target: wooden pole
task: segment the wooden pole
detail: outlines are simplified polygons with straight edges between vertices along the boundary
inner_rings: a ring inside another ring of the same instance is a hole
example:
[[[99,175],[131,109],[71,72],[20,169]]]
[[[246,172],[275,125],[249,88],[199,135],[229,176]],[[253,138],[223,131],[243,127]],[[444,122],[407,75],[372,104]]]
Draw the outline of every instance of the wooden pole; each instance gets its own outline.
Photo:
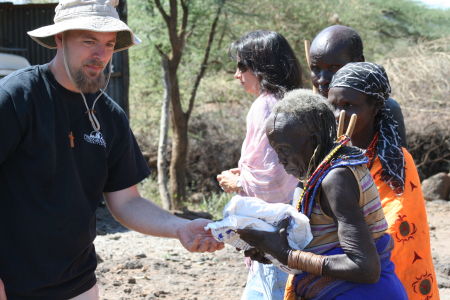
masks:
[[[356,123],[357,119],[357,115],[356,114],[352,114],[346,133],[347,137],[348,135],[351,139],[351,136],[354,130]]]
[[[339,120],[337,132],[337,136],[338,138],[342,135],[344,131],[345,115],[345,110],[341,110],[339,117]]]
[[[310,59],[309,55],[310,51],[310,41],[308,40],[304,40],[304,46],[306,59],[309,70],[311,71],[310,66]],[[317,88],[313,85],[312,89],[314,93],[316,93],[317,95],[318,91]]]
[[[161,106],[161,110],[160,131],[157,154],[158,187],[163,208],[167,210],[175,209],[174,204],[169,191],[168,186],[169,177],[168,179],[167,156],[168,137],[169,117],[171,90],[171,83],[169,79],[168,60],[165,55],[161,55],[164,90],[164,95]]]

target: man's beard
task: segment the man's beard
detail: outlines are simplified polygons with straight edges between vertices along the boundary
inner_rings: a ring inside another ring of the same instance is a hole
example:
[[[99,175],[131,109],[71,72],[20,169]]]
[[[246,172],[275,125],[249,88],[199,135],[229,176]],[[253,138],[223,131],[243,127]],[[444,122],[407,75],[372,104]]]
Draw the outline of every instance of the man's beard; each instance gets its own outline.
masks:
[[[105,78],[105,74],[102,72],[99,73],[98,76],[93,78],[84,73],[82,67],[73,71],[72,75],[76,85],[83,93],[95,93],[101,89],[99,88],[104,88],[106,80]],[[103,67],[103,63],[96,61],[92,60],[85,63],[86,64],[101,66]]]

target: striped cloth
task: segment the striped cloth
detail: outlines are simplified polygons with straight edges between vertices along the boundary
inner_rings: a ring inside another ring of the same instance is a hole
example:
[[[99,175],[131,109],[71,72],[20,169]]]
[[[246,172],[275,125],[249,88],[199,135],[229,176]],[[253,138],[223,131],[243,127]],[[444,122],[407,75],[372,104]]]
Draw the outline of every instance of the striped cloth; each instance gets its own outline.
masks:
[[[344,159],[343,164],[350,169],[359,183],[360,195],[359,205],[363,213],[366,222],[373,237],[380,260],[381,273],[378,282],[371,284],[361,284],[354,282],[342,280],[326,276],[318,276],[305,272],[295,275],[290,275],[285,290],[285,300],[297,300],[301,299],[324,300],[334,299],[339,300],[361,299],[370,300],[386,299],[407,300],[407,296],[402,284],[394,272],[394,266],[390,258],[393,242],[387,231],[388,225],[383,212],[377,188],[369,171],[364,163],[351,165]],[[336,255],[345,253],[340,246],[337,234],[337,227],[331,217],[325,215],[318,204],[319,200],[314,203],[310,218],[311,229],[313,234],[313,240],[304,250],[323,255]],[[319,197],[318,193],[315,198]]]
[[[373,238],[375,240],[382,236],[388,227],[382,208],[377,188],[369,171],[365,165],[356,165],[354,166],[346,166],[352,171],[360,186],[360,200],[359,205],[362,209],[365,220],[368,225]],[[324,213],[319,205],[319,201],[315,201],[310,218],[311,229],[313,236],[313,240],[305,249],[305,251],[321,254],[335,248],[340,246],[337,231],[337,226],[332,218]]]

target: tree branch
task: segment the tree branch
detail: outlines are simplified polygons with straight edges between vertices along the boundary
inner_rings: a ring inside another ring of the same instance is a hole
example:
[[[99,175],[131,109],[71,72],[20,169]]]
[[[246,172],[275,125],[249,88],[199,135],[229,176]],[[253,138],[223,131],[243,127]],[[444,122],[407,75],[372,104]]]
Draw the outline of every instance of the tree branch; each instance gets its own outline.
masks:
[[[222,30],[221,32],[218,43],[217,42],[219,50],[221,47],[222,49],[222,43],[225,36],[226,30],[228,28],[227,23],[228,25],[228,15],[226,11],[225,11],[224,15],[225,21],[224,20]]]
[[[434,145],[429,149],[428,149],[424,157],[423,157],[421,162],[417,164],[416,168],[418,168],[428,162],[429,162],[429,157],[432,152],[440,147],[440,145],[436,144],[438,145]]]
[[[206,70],[208,63],[209,56],[212,45],[215,35],[218,21],[224,5],[226,0],[221,0],[220,2],[210,29],[207,45],[205,51],[204,57],[201,65],[200,70],[197,76],[190,96],[188,109],[186,113],[188,120],[192,112],[197,91],[201,80]]]
[[[177,0],[170,0],[170,14],[172,19],[175,20],[175,24],[177,23],[178,13],[177,4]]]
[[[195,30],[197,23],[197,18],[193,20],[192,19],[190,29],[187,31],[186,36],[185,42],[187,43],[189,39],[193,34]]]
[[[188,3],[187,1],[181,0],[181,6],[183,11],[181,27],[182,32],[185,32],[187,27],[188,17],[189,12]]]
[[[180,0],[181,6],[183,11],[181,24],[180,31],[178,37],[179,37],[180,45],[180,47],[182,53],[186,43],[187,28],[189,12],[189,1],[184,0]]]
[[[168,61],[174,61],[177,66],[181,57],[181,51],[177,51],[180,47],[180,42],[177,33],[176,29],[177,25],[177,0],[170,0],[170,15],[168,15],[162,6],[160,0],[154,0],[157,7],[163,18],[166,23],[168,31],[172,52],[172,56],[171,59],[168,55]]]
[[[160,0],[154,0],[155,4],[163,18],[167,25],[168,26],[169,26],[170,20],[170,18],[165,11],[161,4]]]
[[[162,58],[163,60],[167,60],[168,61],[169,59],[166,53],[165,54],[161,48],[161,46],[162,45],[158,44],[156,45],[155,46],[155,47],[158,52]]]
[[[182,57],[184,45],[184,37],[178,34],[177,30],[178,18],[178,4],[177,0],[170,0],[170,4],[171,16],[170,24],[168,25],[169,35],[172,51],[172,59],[171,61],[174,68],[177,69]]]

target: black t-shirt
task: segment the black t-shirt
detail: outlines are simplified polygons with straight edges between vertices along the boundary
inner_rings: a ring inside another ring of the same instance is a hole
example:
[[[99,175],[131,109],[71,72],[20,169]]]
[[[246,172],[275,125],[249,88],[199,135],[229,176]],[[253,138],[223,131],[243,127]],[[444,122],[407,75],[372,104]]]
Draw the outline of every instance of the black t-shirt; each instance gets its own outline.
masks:
[[[73,297],[91,288],[95,283],[96,256],[93,241],[96,235],[96,224],[95,211],[105,192],[117,191],[134,185],[149,175],[149,170],[131,131],[125,114],[121,108],[107,96],[103,95],[97,102],[95,107],[96,115],[101,125],[100,133],[93,130],[80,94],[71,92],[59,85],[46,65],[33,66],[10,75],[0,81],[0,277],[4,282],[9,300],[22,299],[65,299]],[[87,101],[90,108],[97,95],[86,94]],[[70,145],[69,132],[74,135],[74,148]]]

